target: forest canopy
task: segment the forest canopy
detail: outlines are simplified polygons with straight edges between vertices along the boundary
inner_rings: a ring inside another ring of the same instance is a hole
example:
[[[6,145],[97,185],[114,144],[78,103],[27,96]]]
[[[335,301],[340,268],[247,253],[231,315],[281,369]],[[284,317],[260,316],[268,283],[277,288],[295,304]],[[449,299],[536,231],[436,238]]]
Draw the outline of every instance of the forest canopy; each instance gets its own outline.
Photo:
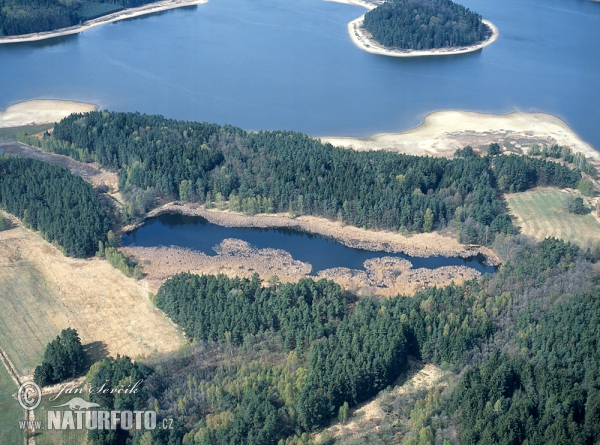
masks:
[[[86,356],[76,329],[68,328],[61,331],[60,335],[48,344],[45,351],[42,364],[35,368],[34,377],[34,381],[40,385],[47,385],[57,383],[69,378],[77,376],[84,371]]]
[[[85,21],[100,17],[127,8],[135,7],[150,3],[157,0],[0,0],[0,36],[9,36],[51,31],[56,29],[78,25]]]
[[[70,156],[82,162],[94,162],[118,172],[120,189],[125,199],[124,215],[125,221],[133,221],[154,206],[157,198],[176,199],[250,214],[284,212],[295,215],[310,214],[369,229],[382,229],[406,232],[426,232],[454,226],[462,242],[489,244],[497,233],[515,233],[501,196],[502,192],[518,191],[537,186],[576,187],[581,177],[580,170],[556,163],[519,156],[475,156],[472,149],[459,151],[454,159],[413,156],[382,151],[359,152],[331,146],[302,133],[281,131],[248,132],[236,127],[204,123],[171,120],[160,116],[105,111],[71,115],[55,125],[53,136],[40,143],[43,149]]]
[[[367,443],[394,443],[390,438],[399,433],[411,443],[435,443],[415,440],[414,432],[405,430],[412,424],[427,426],[420,431],[432,431],[441,443],[457,443],[455,435],[460,434],[460,443],[595,443],[600,439],[596,340],[598,336],[598,273],[585,252],[574,245],[550,237],[537,245],[520,236],[498,238],[495,248],[503,254],[505,264],[498,273],[457,285],[420,291],[411,299],[401,295],[384,299],[361,298],[345,293],[333,281],[305,279],[293,284],[263,283],[256,277],[248,279],[180,274],[164,282],[157,296],[157,304],[195,340],[186,352],[153,359],[146,367],[123,358],[108,359],[94,367],[92,381],[131,382],[146,377],[143,393],[125,403],[132,407],[144,406],[156,409],[160,418],[175,418],[173,431],[118,432],[112,437],[90,437],[97,443],[216,444],[315,444],[306,434],[327,425],[333,417],[346,418],[348,410],[392,384],[403,373],[410,358],[456,370],[456,384],[419,404],[428,403],[427,414],[418,411],[419,419],[406,424],[381,425],[379,436]],[[124,405],[117,398],[98,403],[110,408]]]
[[[482,22],[481,16],[460,5],[448,0],[390,0],[365,14],[363,27],[370,32],[375,40],[386,47],[410,50],[423,50],[450,47],[469,46],[483,41],[490,37],[492,32],[490,28]]]
[[[91,186],[79,177],[75,176],[68,170],[36,160],[11,157],[7,155],[0,155],[0,208],[20,218],[24,224],[34,230],[38,230],[47,241],[57,243],[67,256],[86,257],[94,254],[98,248],[98,241],[105,241],[111,225],[108,216]]]

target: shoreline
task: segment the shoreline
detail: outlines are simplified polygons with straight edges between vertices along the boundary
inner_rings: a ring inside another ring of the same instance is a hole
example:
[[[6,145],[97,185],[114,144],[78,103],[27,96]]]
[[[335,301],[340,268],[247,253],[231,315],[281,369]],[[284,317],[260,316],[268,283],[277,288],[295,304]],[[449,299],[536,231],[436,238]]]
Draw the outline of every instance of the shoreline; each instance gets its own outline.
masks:
[[[144,225],[147,219],[166,214],[178,214],[203,217],[211,223],[226,227],[287,228],[296,229],[304,232],[331,238],[348,247],[374,251],[379,251],[391,253],[403,253],[412,257],[426,258],[436,256],[467,258],[479,255],[484,255],[488,264],[494,266],[502,263],[492,250],[483,246],[463,245],[457,242],[453,237],[447,236],[434,232],[405,236],[395,232],[380,230],[369,230],[347,225],[343,226],[338,223],[320,217],[303,215],[292,219],[286,214],[270,214],[248,215],[213,209],[208,210],[197,204],[193,205],[171,202],[147,213],[142,222],[124,227],[119,231],[121,235],[132,231]]]
[[[377,133],[366,137],[348,137],[326,136],[315,137],[325,143],[329,143],[335,146],[361,151],[372,150],[385,150],[403,154],[452,158],[456,149],[470,145],[477,151],[493,142],[499,143],[503,151],[522,154],[533,145],[551,145],[556,144],[569,147],[575,152],[582,152],[595,166],[600,166],[600,153],[592,145],[585,141],[560,118],[550,114],[536,112],[528,113],[517,111],[501,114],[494,114],[455,110],[445,110],[428,113],[416,127],[400,132]]]
[[[0,128],[18,127],[29,125],[37,125],[53,123],[57,122],[73,113],[81,113],[99,110],[99,105],[90,103],[66,100],[40,99],[17,102],[0,111]]]
[[[372,38],[371,34],[363,27],[363,23],[365,15],[363,15],[347,24],[348,32],[354,44],[363,50],[372,54],[381,55],[391,57],[414,57],[437,56],[463,54],[477,51],[491,44],[497,40],[499,36],[499,30],[491,21],[482,19],[482,22],[489,27],[492,32],[491,36],[485,40],[477,44],[463,47],[454,47],[440,48],[425,50],[407,50],[387,48]],[[364,7],[369,10],[374,9],[377,5],[365,1],[357,0],[327,0],[330,1]]]
[[[414,267],[412,261],[391,257],[385,257],[366,260],[363,264],[364,269],[353,269],[342,267],[335,267],[313,272],[311,263],[295,260],[289,252],[283,249],[257,248],[240,239],[229,238],[224,240],[214,248],[216,255],[210,255],[187,248],[173,246],[145,247],[128,246],[123,248],[127,255],[131,255],[142,265],[145,281],[149,290],[155,294],[163,282],[177,273],[190,272],[201,275],[210,274],[224,274],[230,277],[242,277],[249,278],[256,272],[266,283],[275,275],[283,282],[295,282],[306,277],[314,280],[329,279],[360,296],[377,296],[412,295],[418,290],[433,286],[443,287],[453,282],[457,284],[482,275],[478,271],[465,265],[455,266],[442,266],[432,269]]]
[[[209,0],[164,0],[134,8],[127,9],[113,13],[87,21],[80,25],[49,31],[13,36],[9,36],[0,38],[0,44],[31,42],[80,33],[99,26],[127,19],[186,6],[205,4]]]

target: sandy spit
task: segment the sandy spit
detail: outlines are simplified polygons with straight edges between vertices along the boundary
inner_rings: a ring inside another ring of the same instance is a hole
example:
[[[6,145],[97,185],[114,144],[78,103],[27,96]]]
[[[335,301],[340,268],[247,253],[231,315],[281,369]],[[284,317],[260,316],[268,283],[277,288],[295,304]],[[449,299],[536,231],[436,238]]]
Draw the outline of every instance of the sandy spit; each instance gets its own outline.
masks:
[[[176,8],[207,3],[209,0],[164,0],[134,8],[130,8],[91,20],[85,22],[81,25],[69,27],[47,32],[33,33],[24,35],[4,37],[0,38],[0,44],[26,42],[42,40],[57,37],[80,33],[98,26],[131,18]]]
[[[489,45],[497,40],[499,36],[499,30],[493,23],[487,20],[482,20],[492,31],[492,35],[484,41],[478,44],[469,46],[445,48],[426,50],[411,50],[391,49],[384,46],[377,42],[367,30],[363,27],[364,15],[348,23],[348,32],[354,44],[363,50],[373,54],[394,57],[415,57],[432,56],[453,55],[467,53],[477,51]],[[326,0],[340,3],[349,4],[363,7],[369,10],[373,9],[383,2],[372,2],[361,0]]]
[[[27,125],[54,123],[73,113],[82,113],[97,110],[100,106],[93,104],[80,102],[60,100],[32,100],[15,104],[0,112],[0,128],[24,126]]]
[[[581,152],[593,162],[600,164],[600,153],[588,143],[584,141],[560,118],[545,113],[528,113],[517,111],[502,115],[453,110],[435,112],[426,116],[420,125],[407,131],[395,133],[382,133],[363,138],[326,136],[319,138],[323,143],[327,142],[333,145],[356,150],[384,150],[413,155],[426,155],[438,157],[452,157],[456,149],[470,145],[475,149],[486,147],[493,142],[498,142],[505,150],[520,153],[532,144],[543,145],[556,144],[571,147],[574,152]]]

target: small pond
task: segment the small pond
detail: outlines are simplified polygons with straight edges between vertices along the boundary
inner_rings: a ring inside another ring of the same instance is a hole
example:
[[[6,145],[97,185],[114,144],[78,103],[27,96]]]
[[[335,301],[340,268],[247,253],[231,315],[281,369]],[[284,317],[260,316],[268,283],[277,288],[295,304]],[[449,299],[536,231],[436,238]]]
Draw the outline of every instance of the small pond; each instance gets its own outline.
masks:
[[[369,259],[385,257],[403,258],[410,261],[414,268],[427,268],[432,269],[444,266],[467,266],[475,269],[482,273],[494,273],[495,269],[485,263],[485,258],[481,255],[469,258],[434,256],[425,258],[413,257],[400,253],[392,253],[381,251],[373,251],[349,247],[333,239],[289,228],[269,228],[225,227],[211,223],[201,217],[195,217],[176,214],[166,214],[148,219],[144,225],[123,236],[123,245],[145,247],[174,246],[186,248],[202,252],[210,256],[217,255],[213,248],[225,239],[232,238],[244,240],[254,247],[261,249],[266,248],[281,249],[290,253],[295,260],[310,263],[312,267],[312,275],[316,275],[321,270],[338,267],[364,270],[363,262]]]

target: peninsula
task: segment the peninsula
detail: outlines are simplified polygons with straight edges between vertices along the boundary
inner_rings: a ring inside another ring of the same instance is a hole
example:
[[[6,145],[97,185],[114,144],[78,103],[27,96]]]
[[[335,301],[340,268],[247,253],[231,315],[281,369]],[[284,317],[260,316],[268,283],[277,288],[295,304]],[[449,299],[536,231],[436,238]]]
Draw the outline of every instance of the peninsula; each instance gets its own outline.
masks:
[[[154,2],[131,8],[123,9],[84,21],[80,25],[62,27],[48,31],[28,33],[28,34],[9,35],[0,37],[0,44],[28,42],[41,40],[80,33],[99,26],[123,20],[176,8],[208,3],[208,0],[164,0]]]

